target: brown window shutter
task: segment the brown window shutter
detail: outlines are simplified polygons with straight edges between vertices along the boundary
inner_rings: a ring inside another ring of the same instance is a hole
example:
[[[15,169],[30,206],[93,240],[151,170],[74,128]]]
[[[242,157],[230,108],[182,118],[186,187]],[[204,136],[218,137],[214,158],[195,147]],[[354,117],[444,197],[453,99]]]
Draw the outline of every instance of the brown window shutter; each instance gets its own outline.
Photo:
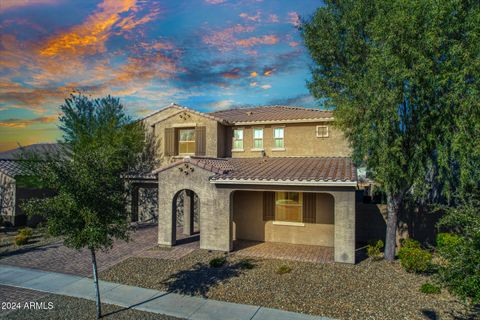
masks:
[[[173,128],[165,128],[164,141],[165,152],[165,156],[174,156],[175,154],[175,129]]]
[[[207,127],[204,126],[200,127],[196,127],[195,131],[196,143],[196,150],[195,154],[198,156],[205,156],[206,154],[206,128]]]
[[[263,219],[264,221],[273,220],[275,219],[275,192],[271,192],[265,191],[263,194]]]
[[[316,194],[314,193],[303,193],[303,222],[308,223],[315,223],[316,221]]]

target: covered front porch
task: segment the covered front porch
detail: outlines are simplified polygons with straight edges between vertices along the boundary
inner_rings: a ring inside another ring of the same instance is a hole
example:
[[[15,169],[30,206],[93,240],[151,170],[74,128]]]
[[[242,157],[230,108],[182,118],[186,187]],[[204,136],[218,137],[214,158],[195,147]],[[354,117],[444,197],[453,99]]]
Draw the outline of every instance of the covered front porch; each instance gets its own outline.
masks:
[[[237,249],[241,253],[272,257],[276,254],[283,255],[281,251],[286,248],[295,253],[294,245],[302,245],[300,252],[304,252],[314,262],[331,262],[355,263],[355,188],[352,182],[346,183],[291,183],[287,181],[261,181],[223,180],[217,178],[230,170],[228,159],[191,159],[187,158],[157,171],[159,199],[158,204],[158,241],[160,245],[172,246],[177,245],[178,195],[185,191],[199,198],[195,201],[186,201],[186,212],[197,212],[201,249],[215,250],[229,252]],[[246,240],[256,245],[245,246]]]

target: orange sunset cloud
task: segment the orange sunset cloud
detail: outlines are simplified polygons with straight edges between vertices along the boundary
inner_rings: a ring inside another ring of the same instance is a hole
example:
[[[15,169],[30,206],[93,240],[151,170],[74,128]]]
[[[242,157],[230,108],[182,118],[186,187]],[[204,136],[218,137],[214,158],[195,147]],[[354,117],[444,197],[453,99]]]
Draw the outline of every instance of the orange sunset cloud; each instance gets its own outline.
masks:
[[[155,9],[148,14],[137,20],[133,14],[126,17],[122,18],[121,14],[131,11],[133,13],[137,11],[136,0],[104,0],[98,7],[97,11],[86,19],[86,21],[80,25],[74,27],[66,33],[60,34],[48,40],[46,45],[39,50],[40,55],[47,56],[54,56],[66,52],[70,52],[92,54],[105,51],[104,43],[110,37],[114,26],[124,31],[133,29],[139,25],[149,22],[159,13],[159,9]]]
[[[26,127],[27,126],[39,123],[50,123],[54,122],[58,119],[58,115],[51,115],[53,116],[48,116],[40,117],[32,119],[8,119],[1,121],[0,122],[0,127],[22,128]]]
[[[260,44],[271,45],[278,43],[279,40],[277,36],[271,35],[264,35],[266,36],[258,37],[253,37],[245,39],[237,40],[235,43],[240,46],[245,47],[249,47]]]

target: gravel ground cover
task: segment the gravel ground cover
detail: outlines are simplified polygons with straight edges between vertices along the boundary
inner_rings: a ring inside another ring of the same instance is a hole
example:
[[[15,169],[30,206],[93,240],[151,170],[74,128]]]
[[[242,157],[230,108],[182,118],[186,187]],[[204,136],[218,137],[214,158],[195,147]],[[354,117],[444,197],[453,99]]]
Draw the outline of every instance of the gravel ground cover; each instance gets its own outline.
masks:
[[[0,318],[7,313],[12,312],[11,308],[12,304],[16,305],[19,303],[22,305],[27,302],[34,301],[39,299],[49,294],[48,293],[20,288],[8,286],[0,285]],[[10,302],[10,308],[8,305]]]
[[[27,244],[20,246],[15,246],[14,241],[15,237],[19,231],[15,228],[7,229],[4,228],[0,233],[0,256],[9,254],[15,252],[15,251],[26,250],[42,246],[60,240],[60,239],[46,235],[46,228],[32,228],[33,233],[29,240]]]
[[[227,262],[224,266],[217,268],[210,267],[209,260],[223,255],[202,250],[198,250],[176,261],[147,258],[130,258],[101,273],[101,279],[131,285],[191,295],[198,295],[217,300],[256,305],[342,319],[475,319],[474,313],[444,290],[438,295],[427,295],[418,291],[421,284],[427,281],[429,277],[406,273],[398,263],[366,260],[356,265],[336,264],[319,264],[284,260],[250,259],[233,254],[228,256]],[[277,272],[283,270],[292,269],[288,272]],[[285,265],[290,268],[281,267]]]
[[[83,320],[92,319],[96,319],[96,309],[95,302],[89,300],[58,295],[50,295],[37,300],[37,302],[44,302],[46,307],[50,301],[53,305],[53,309],[46,310],[21,309],[4,315],[0,314],[0,318],[5,319],[17,320],[58,319],[64,320],[67,319]],[[102,304],[102,319],[138,320],[136,319],[148,320],[152,319],[165,320],[180,320],[180,319],[168,316],[130,309],[126,309],[119,306],[106,304]]]

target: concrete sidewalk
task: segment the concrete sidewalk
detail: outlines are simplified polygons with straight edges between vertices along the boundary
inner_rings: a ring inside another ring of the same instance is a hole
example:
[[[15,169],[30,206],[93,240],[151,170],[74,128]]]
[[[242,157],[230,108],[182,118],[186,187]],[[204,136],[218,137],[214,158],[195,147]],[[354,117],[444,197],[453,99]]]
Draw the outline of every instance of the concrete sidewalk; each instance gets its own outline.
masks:
[[[171,293],[108,282],[100,281],[100,289],[102,302],[154,313],[167,315],[185,319],[200,320],[310,320],[331,320],[330,318],[320,317],[250,305],[245,305]],[[95,300],[94,291],[92,279],[78,276],[10,266],[0,265],[0,285],[5,285],[74,297]]]

